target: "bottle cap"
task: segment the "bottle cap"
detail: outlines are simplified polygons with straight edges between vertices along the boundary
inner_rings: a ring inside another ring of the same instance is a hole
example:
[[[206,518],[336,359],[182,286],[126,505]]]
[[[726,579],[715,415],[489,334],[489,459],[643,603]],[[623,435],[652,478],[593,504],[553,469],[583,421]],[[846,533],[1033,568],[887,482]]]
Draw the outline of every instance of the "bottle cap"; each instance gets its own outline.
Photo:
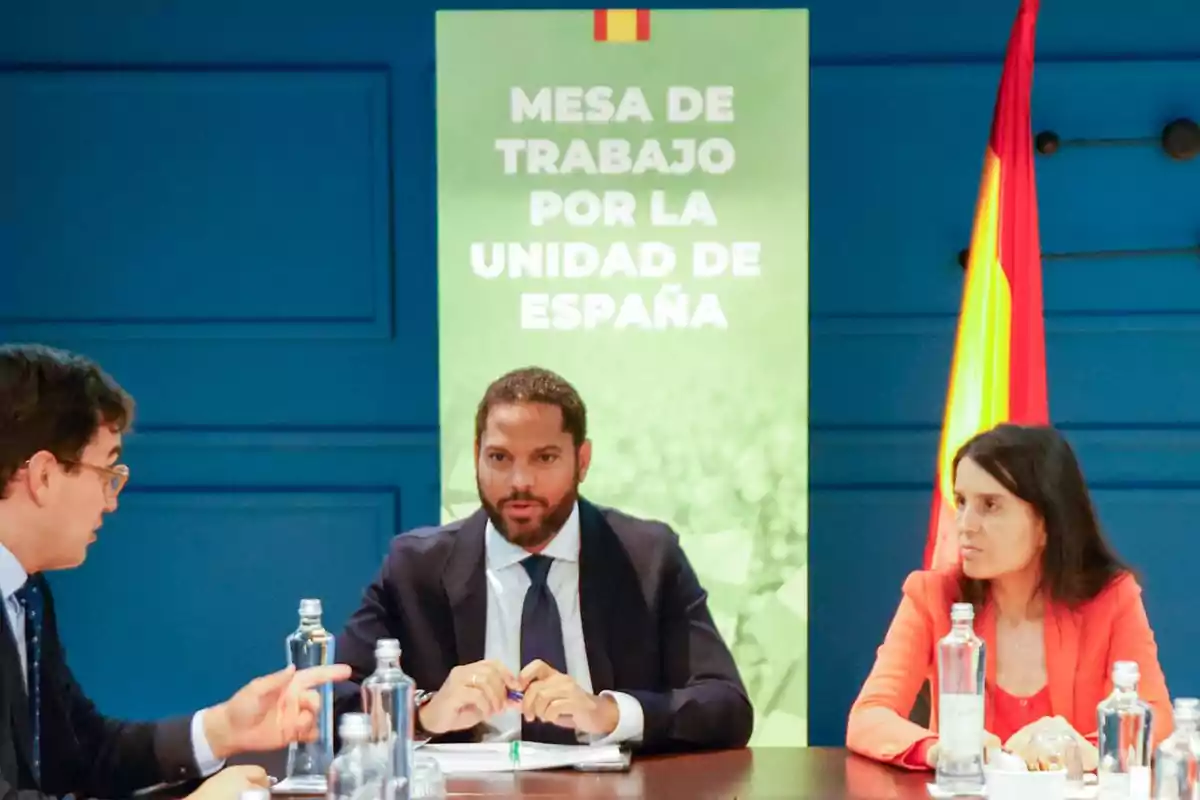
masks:
[[[1118,661],[1113,664],[1112,676],[1114,684],[1127,685],[1137,682],[1140,676],[1140,671],[1137,663],[1132,661]]]
[[[369,715],[362,713],[343,713],[339,719],[339,733],[342,739],[370,737],[371,724]]]
[[[377,658],[386,657],[398,657],[401,653],[401,648],[398,639],[390,638],[378,639],[375,648],[375,654]]]
[[[257,787],[246,789],[240,791],[239,800],[270,800],[271,796],[269,789]]]
[[[1189,697],[1180,697],[1175,699],[1174,704],[1174,715],[1177,721],[1181,719],[1185,719],[1193,721],[1200,719],[1200,699]]]
[[[974,617],[974,608],[972,604],[968,603],[953,603],[951,610],[951,620],[954,622],[964,622],[973,621]]]
[[[320,616],[322,612],[322,604],[320,599],[307,598],[300,601],[299,610],[299,614],[303,616]]]

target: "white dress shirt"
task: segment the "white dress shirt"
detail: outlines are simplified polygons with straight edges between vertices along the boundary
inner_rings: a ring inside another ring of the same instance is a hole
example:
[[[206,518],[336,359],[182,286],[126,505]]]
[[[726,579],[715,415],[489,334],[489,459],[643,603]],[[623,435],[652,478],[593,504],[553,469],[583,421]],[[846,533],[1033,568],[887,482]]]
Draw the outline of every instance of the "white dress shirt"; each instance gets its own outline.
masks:
[[[532,583],[521,562],[531,553],[507,540],[488,521],[485,538],[487,593],[485,659],[501,662],[516,676],[525,665],[520,660],[521,622],[525,594]],[[580,539],[579,509],[577,503],[566,523],[541,554],[553,559],[546,582],[556,602],[562,624],[567,673],[585,693],[593,694],[593,690],[583,634],[579,597],[579,561]],[[608,744],[640,740],[644,727],[644,712],[639,702],[631,696],[620,692],[605,691],[600,694],[613,697],[617,704],[620,721],[608,736],[594,737],[578,734],[581,743]],[[508,741],[520,738],[522,717],[518,710],[506,710],[485,722],[484,741]]]
[[[3,596],[11,633],[19,655],[23,675],[28,685],[28,655],[26,650],[24,609],[16,595],[28,579],[28,574],[13,554],[4,546],[0,544],[0,592]],[[202,711],[193,715],[190,731],[194,756],[201,775],[205,777],[212,775],[223,767],[224,762],[215,758],[204,732]]]

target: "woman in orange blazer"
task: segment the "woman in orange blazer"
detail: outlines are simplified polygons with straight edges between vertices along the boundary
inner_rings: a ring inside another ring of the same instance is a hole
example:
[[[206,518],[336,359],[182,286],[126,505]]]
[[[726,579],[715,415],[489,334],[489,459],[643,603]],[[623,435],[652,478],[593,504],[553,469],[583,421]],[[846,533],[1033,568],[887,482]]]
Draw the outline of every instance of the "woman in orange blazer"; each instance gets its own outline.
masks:
[[[1138,583],[1104,541],[1076,456],[1063,438],[1052,428],[1005,424],[971,438],[957,453],[953,464],[959,563],[951,568],[914,572],[904,581],[902,600],[871,670],[849,714],[847,749],[872,758],[912,769],[931,769],[936,763],[938,685],[935,646],[949,632],[951,603],[968,601],[976,607],[975,631],[986,644],[985,726],[991,747],[1044,726],[1070,727],[1087,742],[1094,768],[1098,705],[1112,691],[1111,672],[1114,661],[1135,661],[1140,668],[1139,696],[1153,706],[1153,746],[1173,730],[1172,708]],[[930,682],[930,728],[923,727],[907,719],[924,681]]]

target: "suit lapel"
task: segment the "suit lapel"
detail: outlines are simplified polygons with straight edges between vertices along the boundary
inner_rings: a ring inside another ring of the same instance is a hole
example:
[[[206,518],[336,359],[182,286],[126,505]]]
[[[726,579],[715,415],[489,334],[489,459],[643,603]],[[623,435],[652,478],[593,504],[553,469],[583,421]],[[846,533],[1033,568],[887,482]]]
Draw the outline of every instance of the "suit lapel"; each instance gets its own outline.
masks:
[[[460,665],[483,660],[485,650],[487,605],[485,548],[486,512],[481,509],[465,520],[455,539],[443,576],[443,585],[451,607],[456,647],[456,663]]]
[[[14,639],[16,632],[12,629],[6,608],[0,608],[0,622],[3,626],[3,635],[0,635],[0,670],[3,674],[4,690],[9,702],[10,714],[18,748],[23,755],[27,763],[31,764],[33,756],[32,749],[33,734],[29,711],[28,689],[21,668],[20,657]],[[6,602],[0,597],[0,604]]]
[[[1069,720],[1074,720],[1074,687],[1079,655],[1079,630],[1077,616],[1069,609],[1054,603],[1048,603],[1044,626],[1044,643],[1048,684],[1052,710],[1055,715],[1060,715]]]
[[[581,622],[592,685],[594,693],[612,689],[614,680],[612,664],[608,654],[607,620],[608,614],[608,600],[614,587],[605,585],[605,577],[617,574],[611,567],[611,547],[615,544],[612,533],[598,508],[580,498],[580,531],[579,586]]]

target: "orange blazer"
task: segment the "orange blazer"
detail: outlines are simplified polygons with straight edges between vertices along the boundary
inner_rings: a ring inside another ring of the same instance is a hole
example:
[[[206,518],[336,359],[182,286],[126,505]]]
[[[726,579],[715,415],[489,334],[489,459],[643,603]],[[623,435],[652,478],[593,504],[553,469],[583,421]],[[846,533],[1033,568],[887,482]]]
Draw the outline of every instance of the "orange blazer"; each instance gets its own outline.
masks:
[[[1046,609],[1044,641],[1048,686],[1053,715],[1063,717],[1079,732],[1095,744],[1097,735],[1097,705],[1112,691],[1111,670],[1115,660],[1137,661],[1140,669],[1139,696],[1154,708],[1153,747],[1173,731],[1173,716],[1165,678],[1158,661],[1156,644],[1141,598],[1141,589],[1133,576],[1125,573],[1112,581],[1098,596],[1075,610],[1051,602]],[[957,574],[950,570],[912,572],[904,583],[902,599],[871,671],[851,709],[848,721],[847,748],[864,756],[899,765],[906,752],[918,742],[936,735],[938,690],[935,643],[950,631],[950,607],[957,597]],[[996,674],[995,611],[989,602],[975,618],[975,631],[986,644],[986,680],[990,686]],[[930,729],[923,728],[907,719],[922,685],[928,679],[931,689]],[[992,708],[985,708],[985,727],[992,729]]]

